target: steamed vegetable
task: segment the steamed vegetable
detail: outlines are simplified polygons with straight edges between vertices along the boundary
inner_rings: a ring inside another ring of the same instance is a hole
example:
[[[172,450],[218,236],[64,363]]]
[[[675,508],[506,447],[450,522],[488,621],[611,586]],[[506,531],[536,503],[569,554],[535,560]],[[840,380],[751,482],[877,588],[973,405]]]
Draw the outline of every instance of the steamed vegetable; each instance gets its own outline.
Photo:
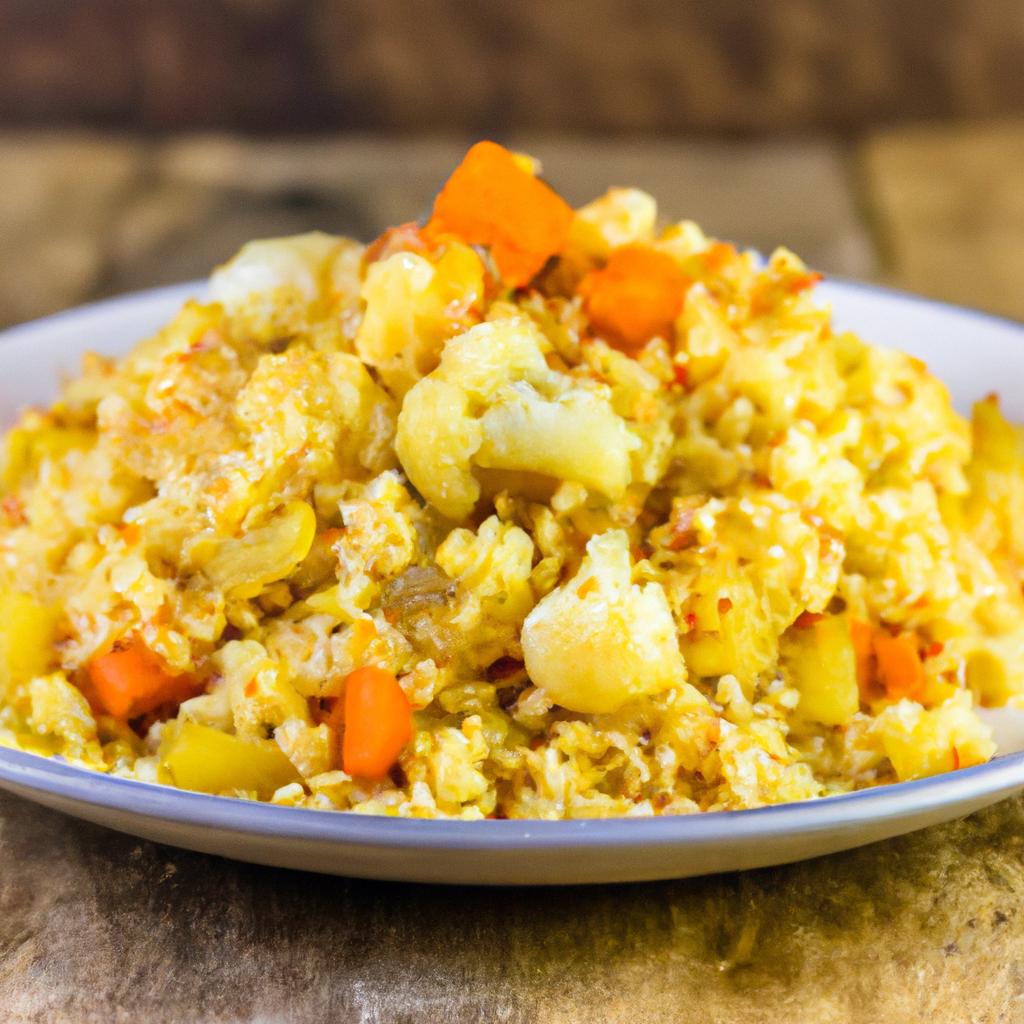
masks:
[[[344,708],[343,765],[346,774],[371,778],[382,778],[397,760],[399,754],[412,735],[411,707],[395,675],[374,666],[366,666],[350,674],[346,680]]]
[[[439,241],[452,236],[467,243],[488,246],[505,284],[512,288],[522,287],[542,269],[549,258],[561,252],[569,239],[575,211],[528,169],[529,163],[492,142],[483,141],[472,147],[435,200],[433,214],[423,233],[428,240]]]
[[[96,658],[90,663],[89,670],[93,687],[105,710],[115,718],[125,720],[144,714],[168,703],[178,703],[194,695],[197,687],[189,675],[172,675],[166,672],[151,652],[139,641],[127,649],[111,651]]]

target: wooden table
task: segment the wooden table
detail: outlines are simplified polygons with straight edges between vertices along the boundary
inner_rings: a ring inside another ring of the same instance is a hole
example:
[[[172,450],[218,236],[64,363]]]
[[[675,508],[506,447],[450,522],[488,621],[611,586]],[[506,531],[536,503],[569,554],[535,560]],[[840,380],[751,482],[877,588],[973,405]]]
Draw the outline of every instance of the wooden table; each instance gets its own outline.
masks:
[[[780,868],[672,882],[554,889],[478,889],[369,882],[257,867],[155,845],[73,820],[3,793],[0,809],[0,1019],[50,1024],[232,1022],[601,1021],[688,1024],[719,1022],[1006,1022],[1024,1020],[1024,802],[1015,799],[955,823],[831,857]]]
[[[1010,801],[962,821],[856,851],[790,867],[668,883],[551,890],[434,888],[322,877],[239,864],[137,841],[0,794],[0,1021],[264,1024],[281,1021],[439,1021],[798,1022],[1024,1021],[1024,801]],[[198,276],[250,236],[323,227],[366,235],[419,213],[459,154],[458,144],[333,140],[243,144],[231,139],[185,139],[163,144],[92,138],[6,136],[0,147],[0,319],[10,322],[112,291]],[[667,216],[695,216],[712,231],[766,248],[783,241],[829,272],[902,281],[1023,316],[1024,267],[1001,260],[996,295],[991,260],[1014,249],[1013,187],[999,156],[1015,152],[1024,131],[1011,125],[974,139],[945,132],[884,135],[853,148],[828,143],[648,144],[518,142],[544,158],[550,179],[576,203],[612,184],[640,184],[657,192]],[[975,240],[959,246],[957,223]],[[924,192],[914,182],[947,182]]]

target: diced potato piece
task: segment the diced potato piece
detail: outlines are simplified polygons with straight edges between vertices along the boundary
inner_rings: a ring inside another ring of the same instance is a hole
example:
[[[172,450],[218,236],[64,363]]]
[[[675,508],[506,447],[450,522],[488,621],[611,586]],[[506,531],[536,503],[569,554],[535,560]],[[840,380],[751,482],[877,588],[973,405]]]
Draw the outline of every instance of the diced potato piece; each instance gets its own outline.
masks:
[[[983,707],[1000,707],[1019,692],[1019,688],[1014,686],[1007,673],[1003,663],[996,655],[986,650],[977,650],[968,655],[966,659],[965,671],[967,688],[971,690],[977,703]]]
[[[561,706],[582,713],[605,713],[615,711],[630,700],[684,683],[687,672],[679,649],[674,621],[662,587],[658,583],[632,584],[628,539],[625,531],[615,530],[592,538],[587,545],[587,554],[576,576],[544,598],[527,617],[521,634],[526,667],[532,681]]]
[[[44,606],[27,595],[7,591],[0,594],[0,620],[4,627],[0,632],[0,694],[9,700],[15,687],[26,683],[35,676],[43,675],[55,661],[52,645],[58,612]]]
[[[288,576],[308,554],[316,531],[316,520],[314,510],[306,502],[292,502],[285,507],[282,513],[265,526],[250,530],[241,537],[223,541],[203,568],[206,575],[214,583],[240,597],[253,597],[260,593],[264,586]]]
[[[856,658],[847,617],[843,614],[828,617],[805,628],[791,628],[780,641],[781,662],[791,684],[800,692],[799,712],[803,717],[831,726],[847,724],[859,708],[859,694],[856,671]]]
[[[9,491],[15,489],[26,474],[35,472],[44,458],[54,461],[59,460],[71,450],[86,450],[92,447],[96,440],[96,431],[80,428],[64,428],[45,424],[38,427],[18,427],[11,430],[4,440],[2,458],[2,482]],[[38,414],[29,414],[39,419]]]
[[[885,709],[872,726],[871,733],[881,745],[900,782],[925,777],[985,762],[995,753],[996,747],[991,738],[992,730],[983,724],[972,711],[970,691],[959,690],[936,709],[926,710],[916,703],[905,699]]]
[[[1024,453],[1019,431],[1002,416],[997,399],[994,395],[974,404],[972,424],[974,458],[994,468],[1007,469],[1020,465]]]
[[[253,738],[247,739],[227,734],[217,729],[187,721],[173,732],[169,742],[161,750],[161,762],[179,788],[214,794],[231,793],[236,791],[255,792],[260,799],[268,800],[276,790],[287,784],[300,781],[299,772],[276,743]]]
[[[695,580],[690,604],[695,620],[695,628],[681,637],[680,645],[689,672],[696,676],[709,677],[731,674],[738,678],[748,699],[752,698],[757,679],[775,668],[776,637],[766,603],[756,592],[751,580],[733,564],[707,567]]]

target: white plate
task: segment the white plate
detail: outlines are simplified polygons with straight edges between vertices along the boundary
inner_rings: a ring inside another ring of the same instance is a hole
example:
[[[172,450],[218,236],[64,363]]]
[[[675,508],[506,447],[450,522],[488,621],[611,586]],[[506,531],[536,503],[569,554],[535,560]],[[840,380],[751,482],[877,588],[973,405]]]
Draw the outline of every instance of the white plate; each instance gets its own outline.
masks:
[[[0,747],[0,787],[64,812],[151,840],[257,863],[370,878],[468,884],[561,884],[650,880],[769,866],[843,850],[962,816],[1024,789],[1024,753],[1010,753],[989,763],[938,777],[824,799],[746,811],[647,819],[464,822],[401,820],[278,807],[199,794],[109,777],[41,757]],[[855,330],[869,341],[900,347],[927,361],[932,371],[949,384],[957,409],[968,414],[973,400],[999,390],[1009,417],[1024,421],[1024,328],[980,314],[865,286],[831,282],[819,287],[818,297],[833,304],[838,326]],[[76,373],[84,350],[118,355],[168,321],[185,298],[202,293],[202,283],[150,291],[93,305],[3,332],[0,342],[0,425],[8,425],[19,407],[53,400],[57,378]]]

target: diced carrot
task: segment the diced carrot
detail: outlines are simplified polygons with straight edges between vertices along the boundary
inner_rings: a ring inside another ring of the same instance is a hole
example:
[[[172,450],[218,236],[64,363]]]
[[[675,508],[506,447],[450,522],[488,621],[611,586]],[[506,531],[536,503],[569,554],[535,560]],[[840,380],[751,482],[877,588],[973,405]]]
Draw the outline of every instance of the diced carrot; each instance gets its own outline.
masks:
[[[805,629],[823,621],[827,616],[823,613],[815,613],[805,610],[794,620],[794,626],[798,628]]]
[[[682,310],[685,292],[690,282],[675,260],[669,255],[642,245],[627,245],[614,250],[605,268],[587,273],[577,288],[577,293],[583,297],[586,312],[595,330],[600,334],[608,336],[606,340],[627,351],[640,348],[655,336],[671,338],[674,332],[674,323]]]
[[[870,691],[874,680],[873,662],[874,656],[871,627],[867,623],[850,618],[849,623],[850,632],[855,654],[857,681],[862,696],[871,699]]]
[[[437,244],[452,236],[466,243],[489,246],[491,254],[505,284],[513,289],[524,286],[542,269],[549,258],[561,252],[568,242],[574,211],[551,189],[533,175],[522,160],[494,142],[484,141],[473,146],[435,200],[432,217],[420,234],[429,244]]]
[[[733,244],[721,242],[716,242],[701,254],[701,259],[707,271],[714,273],[718,272],[728,263],[736,259],[738,252]]]
[[[873,647],[877,659],[879,676],[889,699],[898,700],[905,698],[920,701],[925,693],[927,681],[915,638],[907,633],[893,637],[883,630],[876,630],[873,637]]]
[[[412,736],[411,707],[395,675],[374,666],[365,666],[347,676],[345,687],[342,757],[344,771],[350,775],[374,779],[383,777],[395,763],[402,749]]]
[[[140,642],[136,642],[126,650],[114,650],[93,659],[88,668],[93,687],[104,709],[115,718],[123,720],[134,718],[154,710],[164,704],[181,702],[195,695],[199,688],[188,674],[172,675],[165,671],[155,656]]]

